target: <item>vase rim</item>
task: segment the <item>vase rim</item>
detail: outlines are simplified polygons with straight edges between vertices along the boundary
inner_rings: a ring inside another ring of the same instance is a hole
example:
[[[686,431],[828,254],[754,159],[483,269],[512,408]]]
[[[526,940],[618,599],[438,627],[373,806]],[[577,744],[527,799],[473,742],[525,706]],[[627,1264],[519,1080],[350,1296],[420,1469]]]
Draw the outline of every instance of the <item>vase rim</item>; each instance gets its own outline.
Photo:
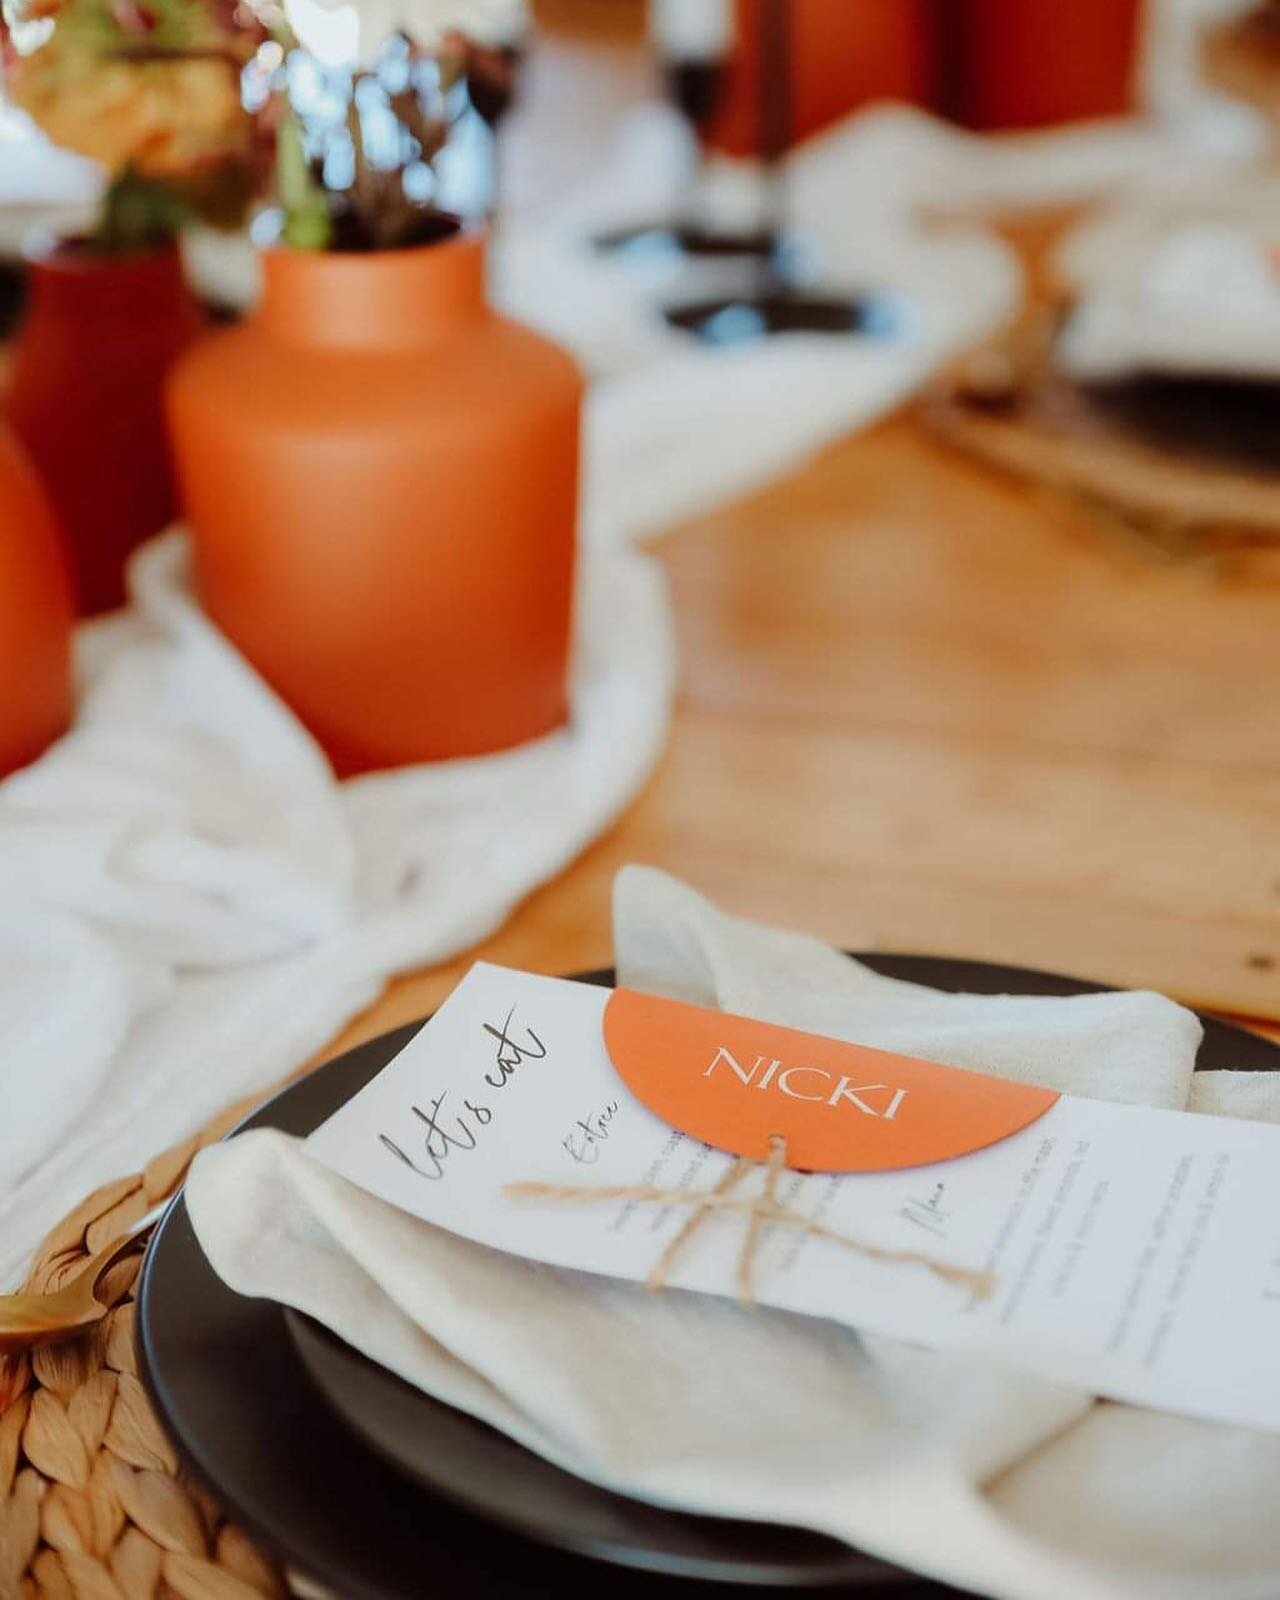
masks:
[[[264,292],[258,315],[264,328],[274,335],[313,344],[371,346],[428,340],[486,311],[485,274],[488,235],[480,228],[429,243],[382,251],[316,251],[273,245],[263,251]],[[376,291],[368,281],[377,277]]]
[[[342,271],[358,263],[389,268],[406,267],[430,257],[448,254],[483,252],[487,244],[487,230],[481,227],[464,227],[456,232],[441,238],[388,249],[355,250],[313,249],[276,242],[262,246],[259,252],[265,262],[278,259],[304,266],[311,263],[318,268],[329,266]]]

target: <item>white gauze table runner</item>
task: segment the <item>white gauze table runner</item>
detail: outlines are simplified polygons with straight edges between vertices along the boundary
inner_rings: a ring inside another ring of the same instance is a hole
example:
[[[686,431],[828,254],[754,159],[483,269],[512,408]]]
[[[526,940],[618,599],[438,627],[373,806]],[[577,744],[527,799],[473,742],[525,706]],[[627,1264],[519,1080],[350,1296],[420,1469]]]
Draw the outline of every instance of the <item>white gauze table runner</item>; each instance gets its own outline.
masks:
[[[187,587],[185,540],[176,533],[145,548],[134,561],[131,610],[81,630],[83,685],[75,729],[32,766],[0,783],[0,1285],[16,1280],[39,1237],[97,1184],[129,1174],[242,1095],[280,1080],[326,1043],[399,970],[440,961],[489,934],[528,892],[563,869],[624,807],[650,772],[665,738],[675,666],[667,603],[655,562],[622,550],[584,554],[568,727],[501,755],[380,773],[340,785],[307,731],[200,612]],[[449,688],[426,681],[407,690],[427,696]]]
[[[613,1489],[692,1510],[807,1525],[976,1592],[1018,1600],[1269,1600],[1280,1592],[1280,1438],[1108,1404],[981,1359],[857,1335],[837,1324],[680,1291],[650,1294],[636,1285],[536,1265],[447,1234],[351,1187],[280,1133],[254,1132],[199,1156],[186,1192],[197,1234],[218,1272],[236,1289],[299,1307],[409,1381],[498,1427],[549,1459]],[[663,874],[628,868],[615,889],[616,959],[625,984],[757,1018],[1102,1098],[1280,1120],[1280,1075],[1192,1072],[1201,1027],[1191,1013],[1152,993],[1102,994],[1067,999],[953,996],[881,977],[814,940],[733,920]]]

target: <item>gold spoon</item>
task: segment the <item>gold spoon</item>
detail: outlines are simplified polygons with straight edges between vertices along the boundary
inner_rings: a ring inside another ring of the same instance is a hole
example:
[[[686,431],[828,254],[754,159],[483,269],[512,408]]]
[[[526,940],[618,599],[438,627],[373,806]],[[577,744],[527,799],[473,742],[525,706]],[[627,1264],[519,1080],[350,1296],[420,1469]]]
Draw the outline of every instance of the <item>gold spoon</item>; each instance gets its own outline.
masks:
[[[117,1239],[90,1258],[80,1273],[68,1283],[50,1293],[0,1295],[0,1354],[11,1353],[65,1340],[85,1330],[105,1316],[110,1308],[96,1297],[96,1289],[105,1272],[120,1259],[143,1242],[141,1235],[136,1232]]]

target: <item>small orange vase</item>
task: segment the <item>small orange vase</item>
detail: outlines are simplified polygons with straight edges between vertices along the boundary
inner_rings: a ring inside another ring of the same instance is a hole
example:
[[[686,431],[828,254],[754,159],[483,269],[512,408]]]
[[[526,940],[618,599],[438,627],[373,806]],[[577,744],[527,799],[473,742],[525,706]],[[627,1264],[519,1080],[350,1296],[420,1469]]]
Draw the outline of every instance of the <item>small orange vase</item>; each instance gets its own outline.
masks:
[[[5,410],[44,482],[69,550],[79,609],[87,615],[117,607],[125,601],[125,565],[134,548],[172,521],[176,509],[163,411],[163,385],[175,358],[200,334],[204,321],[186,285],[176,247],[120,256],[103,255],[80,245],[67,243],[29,262],[29,306],[18,337]]]
[[[69,724],[71,713],[71,663],[72,601],[65,559],[49,505],[34,472],[11,433],[0,424],[0,778],[37,757]]]
[[[485,245],[476,235],[406,250],[356,254],[277,250],[265,255],[262,307],[242,326],[207,339],[181,362],[169,387],[170,417],[182,497],[192,533],[198,594],[211,617],[315,734],[341,774],[490,752],[544,733],[564,721],[573,583],[582,380],[571,357],[541,337],[492,313],[485,299]]]

